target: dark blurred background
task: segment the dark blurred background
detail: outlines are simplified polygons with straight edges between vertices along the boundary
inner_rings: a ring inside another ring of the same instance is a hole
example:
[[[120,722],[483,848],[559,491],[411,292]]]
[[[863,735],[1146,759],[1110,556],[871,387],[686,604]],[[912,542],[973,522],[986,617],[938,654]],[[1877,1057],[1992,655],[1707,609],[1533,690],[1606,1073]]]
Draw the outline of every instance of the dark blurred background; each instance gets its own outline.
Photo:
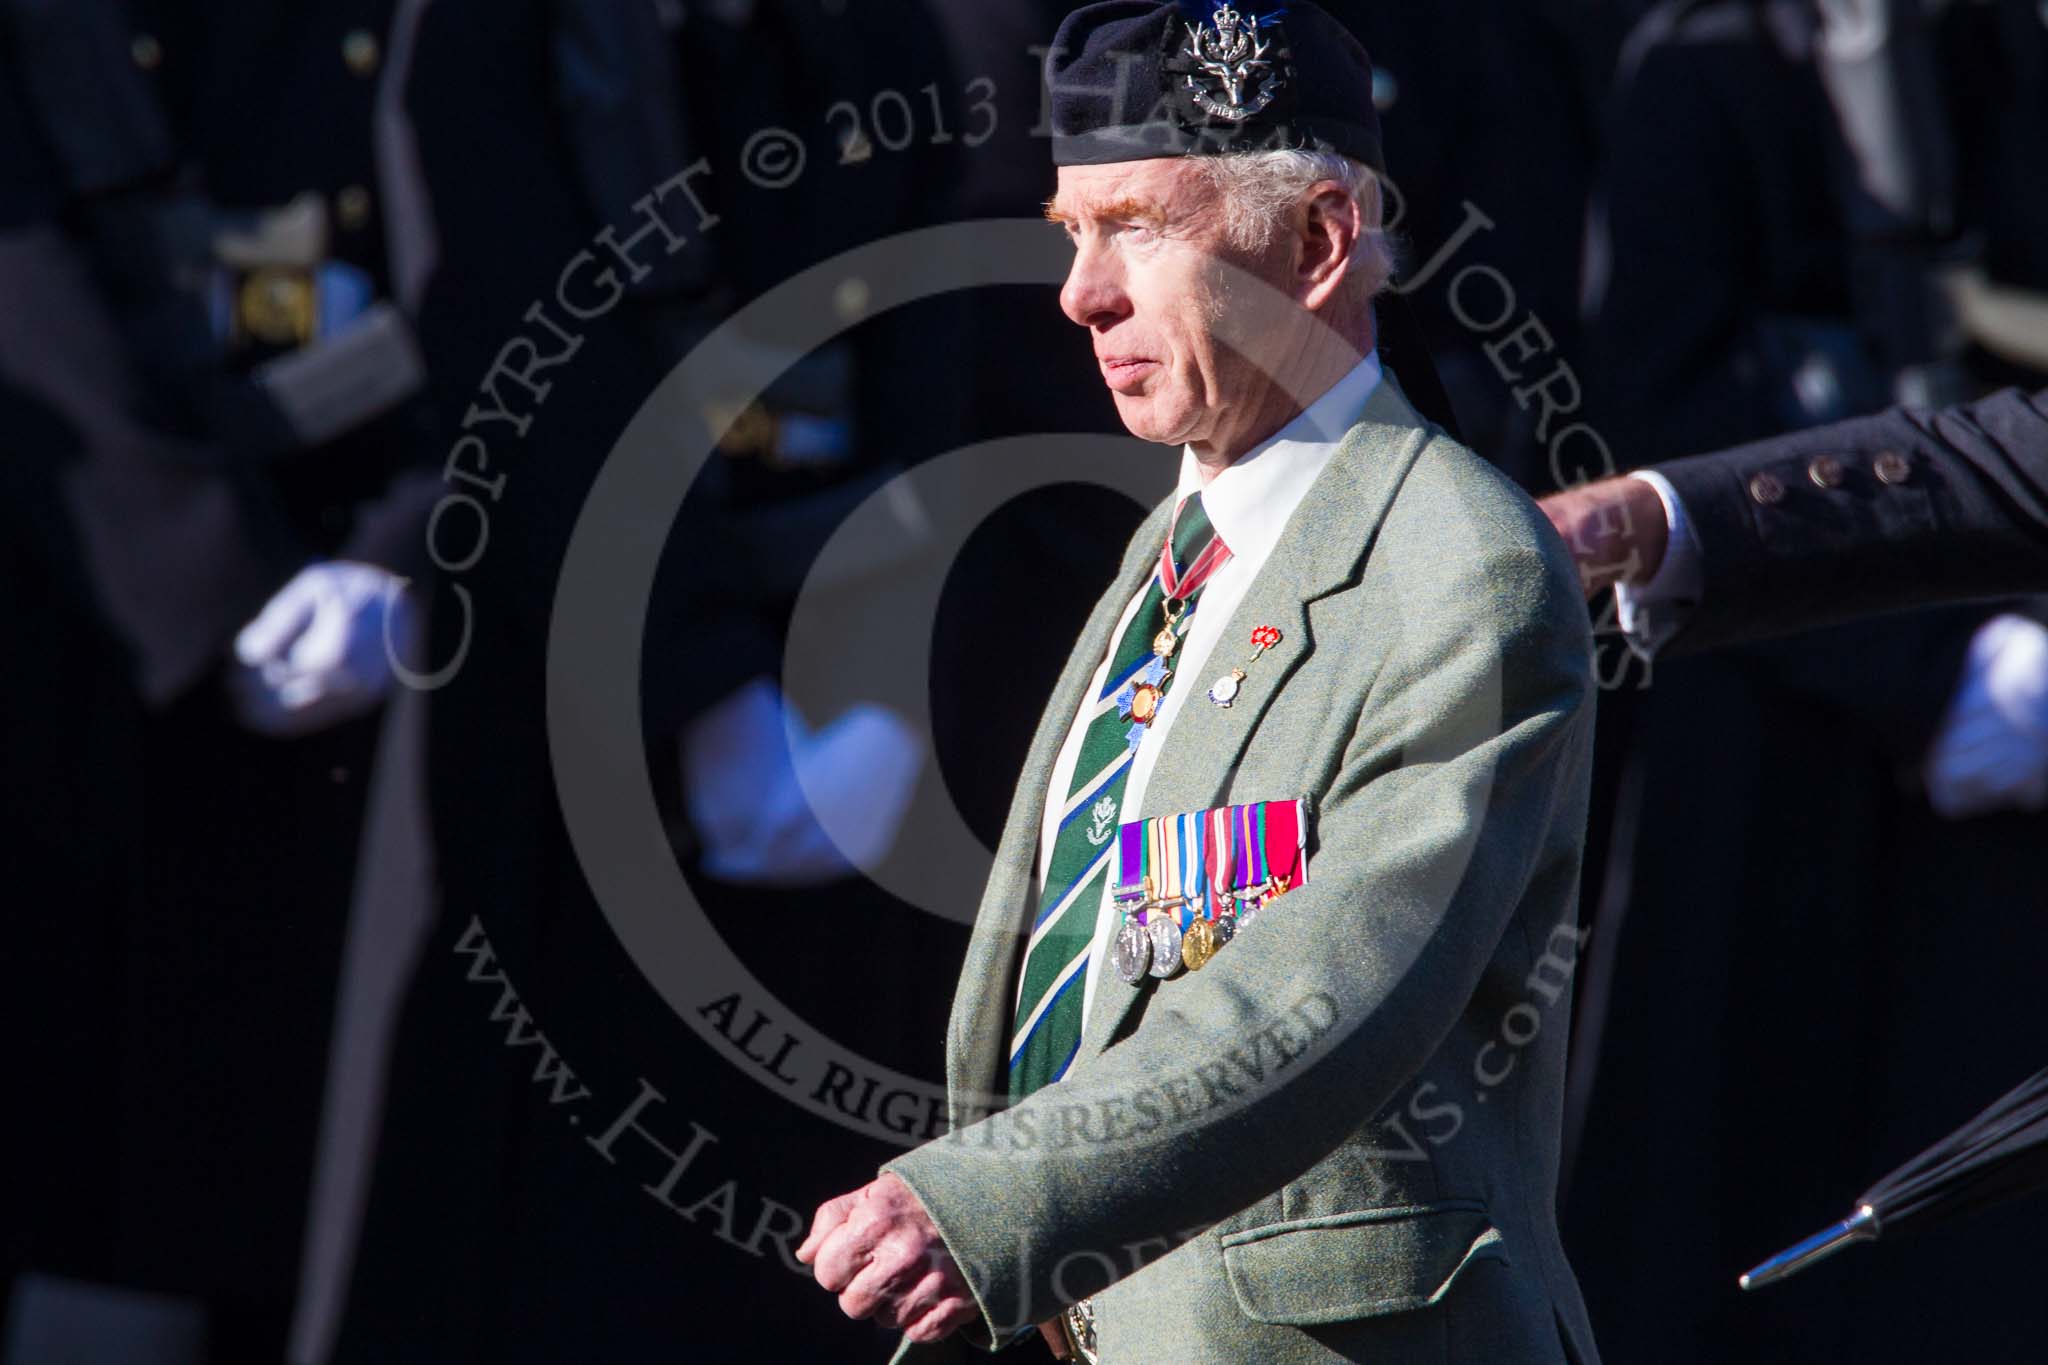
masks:
[[[865,1181],[892,1147],[779,1100],[661,1001],[615,939],[570,849],[550,763],[544,662],[556,580],[586,492],[641,401],[709,334],[798,271],[905,230],[1036,213],[1051,190],[1037,62],[1066,5],[1021,0],[0,0],[0,582],[5,582],[0,1035],[16,1040],[0,1166],[0,1363],[882,1360],[891,1348],[781,1258],[817,1203]],[[1986,751],[1956,752],[1989,672],[2042,667],[2040,602],[1930,613],[1667,665],[1632,655],[1596,601],[1603,697],[1567,1132],[1566,1237],[1609,1361],[2032,1361],[2048,1331],[2027,1207],[1834,1262],[1769,1295],[1738,1295],[1739,1270],[1844,1213],[1847,1198],[2042,1064],[2037,985],[2048,956],[2048,737],[2016,728]],[[1372,52],[1409,292],[1435,363],[1469,442],[1536,494],[1617,470],[1908,401],[1949,403],[2048,371],[2048,8],[2029,0],[1433,0],[1425,5],[1327,0]],[[727,944],[810,1024],[878,1062],[934,1083],[967,914],[910,904],[860,869],[919,861],[920,809],[944,800],[991,846],[1045,693],[1143,509],[1102,487],[1059,482],[996,505],[955,557],[901,476],[961,446],[1008,436],[1118,431],[1088,351],[1045,287],[985,288],[869,316],[870,280],[846,279],[829,346],[776,358],[764,396],[704,394],[694,442],[718,445],[671,527],[645,631],[644,755],[689,883]],[[938,579],[928,699],[792,687],[782,647],[800,592],[820,594],[844,658]],[[615,1118],[644,1086],[662,1096],[607,1158],[535,1073],[534,1030]],[[884,551],[806,585],[827,538],[872,497],[895,509]],[[796,174],[759,159],[772,128],[804,144]],[[724,335],[758,365],[776,343]]]

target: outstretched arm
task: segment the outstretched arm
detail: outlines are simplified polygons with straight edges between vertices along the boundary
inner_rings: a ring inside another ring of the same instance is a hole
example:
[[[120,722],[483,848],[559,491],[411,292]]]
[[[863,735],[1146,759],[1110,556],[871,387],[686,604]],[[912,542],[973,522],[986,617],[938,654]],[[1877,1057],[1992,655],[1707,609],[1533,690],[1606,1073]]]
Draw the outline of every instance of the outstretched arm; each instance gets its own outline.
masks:
[[[1682,505],[1699,574],[1698,602],[1687,605],[1669,648],[1682,652],[1814,627],[1862,615],[1952,601],[2048,590],[2048,389],[2031,395],[2010,389],[1970,405],[1934,411],[1895,408],[1881,414],[1655,466]],[[1622,477],[1553,495],[1541,504],[1573,549],[1588,594],[1614,583],[1640,588],[1653,580],[1665,556],[1669,526],[1655,489],[1639,478]]]

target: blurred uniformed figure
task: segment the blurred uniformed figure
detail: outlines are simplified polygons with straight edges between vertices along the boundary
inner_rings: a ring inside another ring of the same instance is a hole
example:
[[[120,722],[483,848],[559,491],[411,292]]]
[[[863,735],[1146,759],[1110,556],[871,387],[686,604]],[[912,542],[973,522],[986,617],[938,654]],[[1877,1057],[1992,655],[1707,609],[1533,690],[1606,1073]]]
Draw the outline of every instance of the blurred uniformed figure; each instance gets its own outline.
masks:
[[[489,441],[489,477],[504,476],[485,553],[435,595],[428,660],[466,659],[427,705],[427,811],[435,905],[390,1047],[389,1097],[345,1301],[301,1337],[306,1360],[543,1362],[681,1352],[693,1359],[799,1358],[867,1337],[812,1301],[769,1237],[749,1250],[649,1196],[648,1148],[628,1136],[609,1161],[587,1139],[645,1080],[667,1098],[641,1117],[649,1132],[716,1134],[675,1195],[690,1202],[730,1181],[736,1239],[823,1195],[815,1153],[845,1132],[783,1105],[676,1017],[619,946],[567,841],[549,748],[545,659],[556,583],[585,496],[626,423],[671,368],[756,296],[837,252],[937,216],[951,186],[927,122],[907,148],[836,140],[833,103],[899,89],[924,117],[936,84],[956,135],[966,117],[933,31],[914,10],[855,5],[439,0],[411,7],[403,102],[436,246],[418,317],[438,412]],[[833,694],[829,675],[795,695],[781,656],[789,609],[826,537],[903,468],[953,445],[949,348],[911,347],[911,318],[859,319],[869,281],[843,280],[845,335],[803,358],[755,404],[704,394],[702,425],[676,436],[719,446],[668,534],[643,641],[643,758],[695,888],[730,943],[815,1024],[910,1072],[942,1028],[943,1001],[877,1000],[858,982],[868,957],[932,951],[934,920],[854,878],[847,854],[888,852],[909,786],[928,779],[921,746],[868,698]],[[567,345],[523,320],[582,251],[602,254],[630,286],[616,308],[575,322],[575,358],[547,368],[544,404],[494,371],[509,340],[532,335],[551,360]],[[595,1097],[575,1127],[490,1016],[497,999],[467,976],[482,940],[553,1048]],[[826,584],[842,651],[855,651],[920,550],[914,501],[895,540],[852,581]],[[781,189],[748,178],[742,154],[756,130],[785,126],[806,139],[809,169]],[[840,850],[824,838],[800,799],[821,780],[874,815],[868,850]],[[468,418],[494,374],[516,420]],[[639,232],[656,211],[689,243],[674,252]],[[673,180],[702,160],[687,196]]]
[[[114,0],[10,0],[0,8],[0,82],[19,107],[0,136],[43,169],[35,192],[16,197],[0,247],[0,374],[74,433],[71,450],[38,466],[42,505],[63,519],[38,549],[81,638],[104,638],[121,680],[116,706],[81,655],[61,692],[71,704],[35,724],[127,737],[88,767],[61,768],[62,745],[18,779],[24,790],[111,792],[69,836],[105,869],[76,913],[99,923],[105,950],[83,965],[111,1022],[99,1023],[111,1136],[94,1146],[96,1199],[52,1198],[49,1218],[105,1231],[93,1255],[45,1258],[34,1238],[16,1268],[58,1273],[16,1279],[9,1318],[9,1359],[276,1359],[293,1295],[340,948],[376,709],[392,684],[387,644],[404,649],[413,613],[399,582],[420,573],[432,469],[423,421],[424,362],[388,282],[371,122],[390,6],[325,3],[280,10]]]
[[[1567,1233],[1613,1353],[1666,1359],[2005,1359],[2005,1343],[2028,1337],[2024,1246],[1965,1258],[1930,1243],[1797,1296],[1740,1299],[1733,1280],[1750,1254],[1813,1215],[1830,1172],[1887,1170],[1956,1114],[1988,1102],[1942,1051],[1964,1044],[1996,1074],[2003,1047],[2025,1050],[2028,967],[2048,944],[2031,888],[2047,877],[2036,786],[2043,740],[1997,721],[1998,680],[2048,659],[2040,624],[1973,607],[1658,665],[1634,718],[1574,1050],[1579,1170],[1567,1200]],[[1901,5],[1884,0],[1717,0],[1659,5],[1629,39],[1611,114],[1607,180],[1595,217],[1588,288],[1601,432],[1625,464],[1646,464],[1908,401],[1946,401],[2019,376],[2006,340],[1965,327],[1953,285],[1974,278],[2040,290],[2048,204],[2017,149],[2048,146],[2041,80],[2048,28],[2032,3]],[[1769,536],[1776,508],[1835,498],[1906,509],[1928,467],[1844,452],[1743,488],[1760,531]],[[1631,1115],[1665,1114],[1663,1136],[1646,1145]]]

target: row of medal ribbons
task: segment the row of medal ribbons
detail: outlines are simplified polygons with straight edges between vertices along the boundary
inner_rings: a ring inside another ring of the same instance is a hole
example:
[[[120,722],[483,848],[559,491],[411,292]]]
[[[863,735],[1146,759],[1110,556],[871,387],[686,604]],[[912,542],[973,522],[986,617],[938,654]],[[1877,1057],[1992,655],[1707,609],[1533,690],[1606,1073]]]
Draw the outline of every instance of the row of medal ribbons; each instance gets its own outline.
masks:
[[[1147,975],[1170,978],[1184,968],[1198,970],[1270,901],[1307,882],[1306,827],[1300,800],[1262,802],[1127,822],[1119,827],[1118,874],[1114,894],[1124,919],[1114,954],[1119,976],[1135,985]]]

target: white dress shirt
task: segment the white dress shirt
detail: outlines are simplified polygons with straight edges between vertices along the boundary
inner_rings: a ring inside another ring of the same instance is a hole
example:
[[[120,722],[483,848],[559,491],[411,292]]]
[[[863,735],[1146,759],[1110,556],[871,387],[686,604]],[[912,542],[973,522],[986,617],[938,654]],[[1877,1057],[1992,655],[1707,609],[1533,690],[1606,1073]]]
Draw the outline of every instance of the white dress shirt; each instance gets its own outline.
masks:
[[[1130,820],[1139,808],[1151,770],[1183,705],[1206,705],[1211,673],[1225,673],[1253,652],[1249,639],[1222,641],[1220,637],[1294,512],[1344,436],[1356,425],[1382,376],[1376,352],[1370,354],[1284,428],[1205,483],[1193,452],[1184,448],[1175,501],[1200,491],[1205,512],[1232,555],[1203,586],[1171,664],[1173,675],[1157,715],[1141,741],[1130,768],[1119,819]],[[1094,673],[1056,763],[1046,797],[1033,904],[1040,898],[1088,727],[1107,703],[1100,699],[1111,661],[1107,653]],[[1110,942],[1122,919],[1110,891],[1116,876],[1112,866],[1097,914],[1096,934],[1084,984],[1083,1020],[1092,1012]],[[1150,577],[1121,614],[1110,636],[1110,654],[1124,636],[1150,585]]]

